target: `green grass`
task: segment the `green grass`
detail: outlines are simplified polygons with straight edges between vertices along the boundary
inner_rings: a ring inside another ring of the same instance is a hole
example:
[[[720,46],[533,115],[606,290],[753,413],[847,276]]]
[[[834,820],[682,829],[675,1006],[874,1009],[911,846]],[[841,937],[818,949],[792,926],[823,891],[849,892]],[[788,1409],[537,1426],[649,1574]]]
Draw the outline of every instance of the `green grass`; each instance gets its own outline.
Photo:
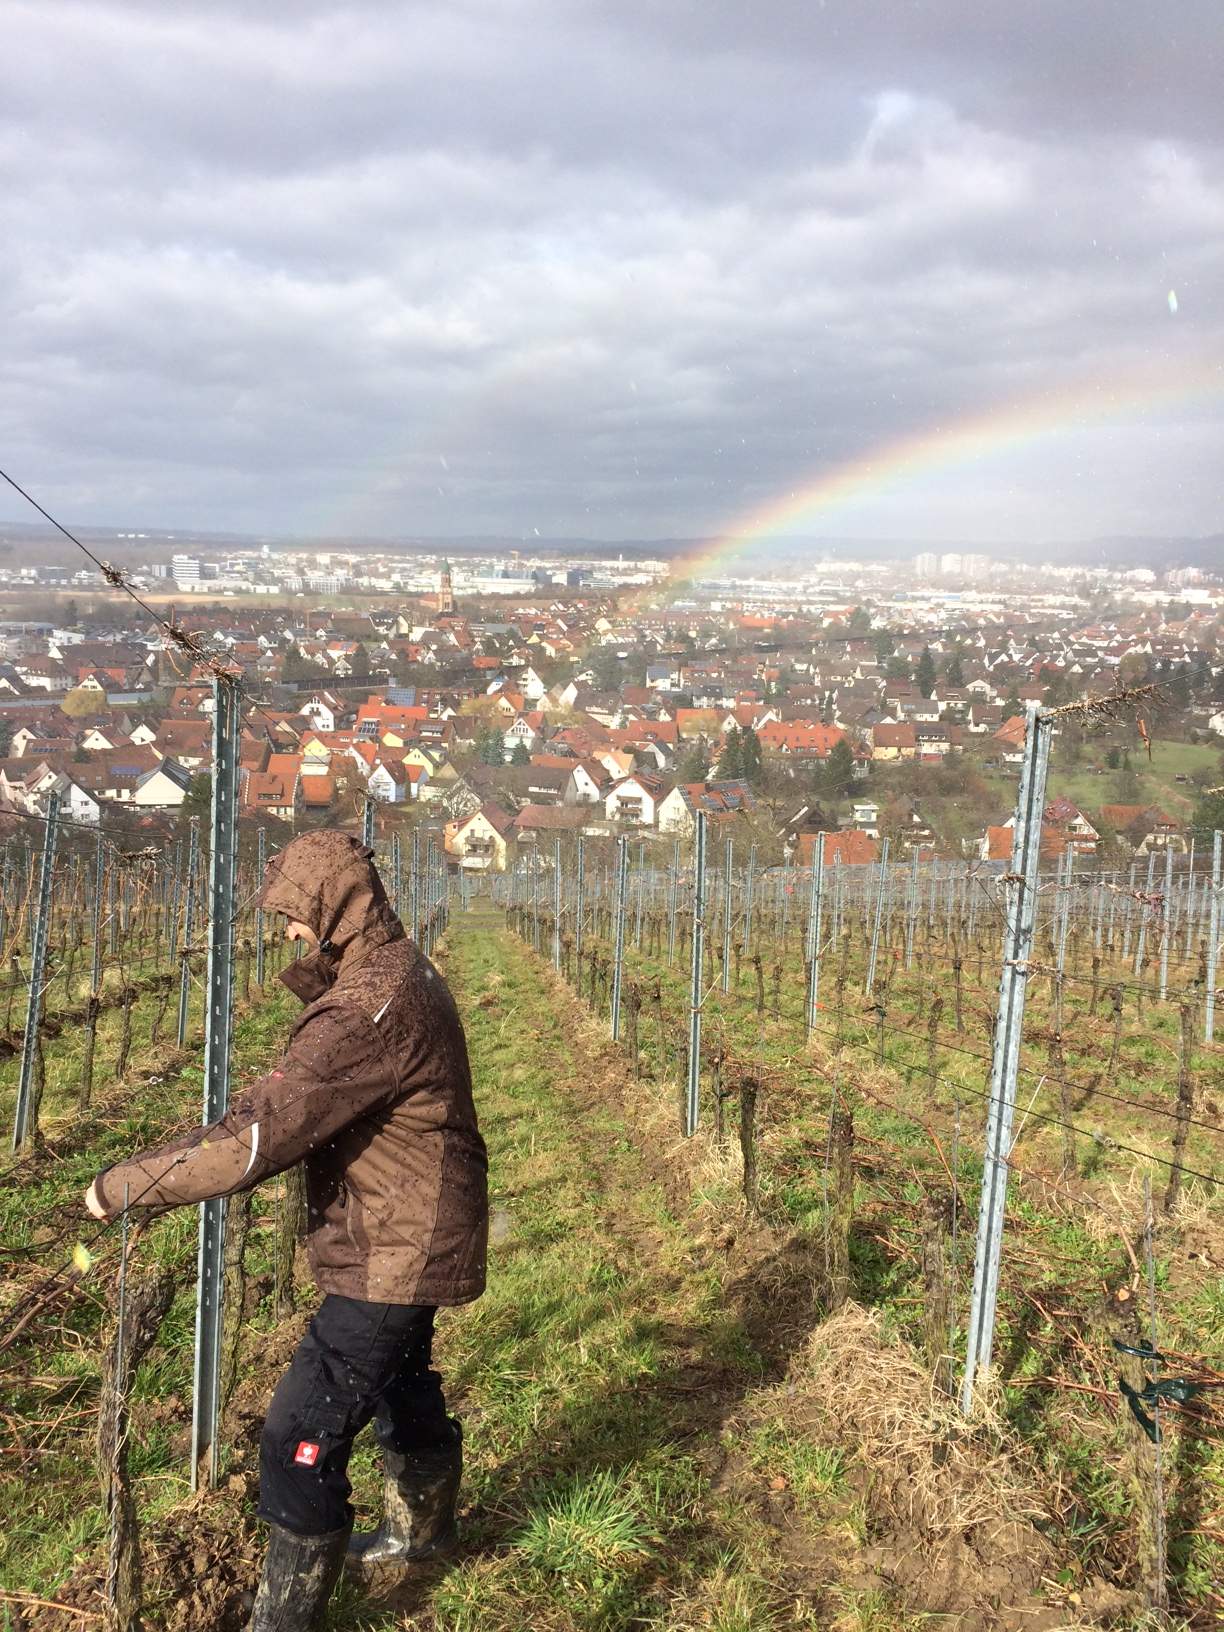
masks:
[[[753,1465],[772,1480],[781,1480],[802,1506],[812,1507],[845,1487],[845,1470],[844,1456],[837,1448],[816,1443],[806,1436],[788,1429],[784,1424],[774,1421],[760,1426],[753,1432],[750,1444],[750,1454]]]
[[[1092,742],[1085,747],[1080,765],[1068,765],[1056,745],[1048,783],[1048,797],[1068,797],[1093,820],[1103,804],[1119,803],[1158,804],[1177,820],[1187,819],[1198,796],[1192,781],[1176,782],[1178,774],[1190,778],[1195,771],[1209,772],[1219,781],[1221,745],[1193,744],[1158,740],[1153,743],[1150,761],[1140,745],[1129,753],[1130,765],[1138,777],[1139,791],[1132,799],[1119,797],[1119,772],[1104,767],[1104,747]],[[1015,800],[1015,775],[990,778],[998,784],[1002,808],[1011,809]]]

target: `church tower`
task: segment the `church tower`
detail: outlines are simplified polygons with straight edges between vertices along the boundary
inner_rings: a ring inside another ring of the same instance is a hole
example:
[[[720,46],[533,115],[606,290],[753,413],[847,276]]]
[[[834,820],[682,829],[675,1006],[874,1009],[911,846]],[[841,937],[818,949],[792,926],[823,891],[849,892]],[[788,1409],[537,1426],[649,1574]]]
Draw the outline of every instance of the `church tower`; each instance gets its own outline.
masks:
[[[455,612],[455,601],[450,563],[444,559],[441,564],[439,588],[436,600],[436,609],[439,614],[446,614]]]

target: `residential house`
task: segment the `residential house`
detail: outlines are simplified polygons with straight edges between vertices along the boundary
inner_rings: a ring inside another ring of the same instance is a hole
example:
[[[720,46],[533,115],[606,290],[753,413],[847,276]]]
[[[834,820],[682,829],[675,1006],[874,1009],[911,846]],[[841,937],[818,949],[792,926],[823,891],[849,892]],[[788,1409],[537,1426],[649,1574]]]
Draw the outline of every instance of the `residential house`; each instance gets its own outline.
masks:
[[[669,792],[658,805],[658,825],[660,831],[689,836],[695,830],[697,813],[703,812],[709,821],[717,822],[757,813],[758,803],[749,783],[736,779],[679,785]]]
[[[1059,797],[1048,803],[1043,814],[1043,820],[1054,829],[1063,832],[1068,847],[1082,854],[1092,854],[1096,851],[1099,835],[1097,830],[1072,801],[1064,797]],[[1007,825],[1013,825],[1015,819],[1013,814]]]
[[[915,721],[913,728],[916,740],[917,756],[921,762],[939,762],[952,751],[954,746],[950,728],[947,724],[940,722],[919,721]]]
[[[837,744],[847,740],[846,733],[838,727],[810,721],[771,721],[763,726],[757,734],[763,749],[802,759],[826,759]]]
[[[213,723],[204,720],[167,718],[159,727],[153,747],[160,756],[177,760],[182,765],[190,769],[197,769],[211,765]]]
[[[137,779],[131,802],[137,806],[151,808],[177,809],[183,802],[191,784],[191,771],[173,759],[166,758],[154,769],[147,771]]]
[[[299,706],[299,713],[306,717],[315,729],[325,732],[331,732],[336,729],[337,719],[343,712],[343,705],[338,698],[328,691],[316,691]]]
[[[650,772],[637,772],[622,777],[613,783],[604,800],[605,816],[611,821],[653,828],[656,824],[658,808],[671,787],[659,777]]]
[[[1020,764],[1023,758],[1026,730],[1026,721],[1023,716],[1013,715],[992,735],[991,742],[1003,762],[1009,764]]]
[[[420,765],[410,765],[404,760],[391,756],[382,756],[371,771],[366,782],[367,791],[370,797],[385,803],[401,803],[415,798],[423,777]]]
[[[447,854],[456,859],[462,869],[475,871],[505,871],[509,840],[512,835],[512,818],[501,806],[488,801],[472,814],[447,822],[444,829],[444,847]]]
[[[871,733],[872,757],[874,761],[888,762],[915,758],[917,754],[917,733],[915,725],[909,722],[895,723],[880,722],[873,727]]]
[[[987,826],[982,837],[977,844],[977,858],[982,861],[1010,863],[1013,857],[1014,836],[1014,817],[1005,824],[997,826]],[[1049,825],[1043,821],[1040,839],[1040,856],[1043,861],[1056,861],[1063,855],[1068,847],[1067,835],[1063,829]]]
[[[511,823],[513,836],[521,842],[532,843],[564,833],[575,834],[583,831],[589,825],[590,817],[581,807],[529,803],[520,810]]]
[[[813,865],[817,841],[824,836],[824,867],[874,864],[879,858],[880,849],[877,840],[856,829],[848,829],[820,834],[804,832],[799,835],[796,863],[799,867],[809,868]]]
[[[578,804],[603,803],[613,779],[604,765],[593,759],[584,759],[575,764],[571,773],[571,787],[566,796],[566,802]]]
[[[1116,834],[1139,856],[1167,850],[1183,855],[1188,849],[1188,842],[1181,826],[1159,807],[1117,804],[1108,804],[1101,807],[1101,823]]]
[[[880,805],[875,800],[858,800],[851,803],[851,826],[873,838],[879,838]]]
[[[529,754],[535,750],[541,739],[544,722],[543,713],[536,712],[518,715],[503,734],[503,745],[508,756],[521,746],[525,746]]]
[[[298,792],[303,816],[325,817],[334,804],[337,790],[335,778],[329,775],[315,775],[300,777]]]

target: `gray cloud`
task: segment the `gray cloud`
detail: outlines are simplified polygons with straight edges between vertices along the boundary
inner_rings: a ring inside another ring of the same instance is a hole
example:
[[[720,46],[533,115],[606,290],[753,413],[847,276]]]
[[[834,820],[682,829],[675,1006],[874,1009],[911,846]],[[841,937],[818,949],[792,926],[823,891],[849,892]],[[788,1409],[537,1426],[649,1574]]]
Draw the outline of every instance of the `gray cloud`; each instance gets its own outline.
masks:
[[[899,3],[535,0],[446,4],[149,4],[9,4],[0,72],[0,169],[9,226],[0,271],[0,437],[7,466],[75,520],[326,531],[665,534],[715,531],[854,462],[873,458],[880,477],[802,522],[804,531],[1002,539],[1117,531],[1210,531],[1220,526],[1218,359],[1224,362],[1224,121],[1219,110],[1219,27],[1210,0],[1160,12],[1136,0]],[[1009,434],[947,441],[897,473],[890,447],[977,419]]]

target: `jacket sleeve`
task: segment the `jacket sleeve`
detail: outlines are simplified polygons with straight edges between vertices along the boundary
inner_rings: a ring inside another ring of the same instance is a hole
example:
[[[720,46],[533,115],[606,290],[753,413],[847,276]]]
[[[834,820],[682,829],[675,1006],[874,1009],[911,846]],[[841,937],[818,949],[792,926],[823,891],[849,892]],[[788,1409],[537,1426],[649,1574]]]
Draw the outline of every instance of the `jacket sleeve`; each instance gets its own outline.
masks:
[[[397,1073],[374,1020],[359,1008],[338,1004],[322,1007],[303,1018],[280,1065],[249,1088],[221,1119],[173,1142],[106,1169],[96,1180],[96,1192],[109,1218],[122,1210],[126,1185],[129,1207],[164,1209],[243,1191],[299,1162],[313,1147],[327,1142],[350,1123],[390,1100],[397,1090]]]

